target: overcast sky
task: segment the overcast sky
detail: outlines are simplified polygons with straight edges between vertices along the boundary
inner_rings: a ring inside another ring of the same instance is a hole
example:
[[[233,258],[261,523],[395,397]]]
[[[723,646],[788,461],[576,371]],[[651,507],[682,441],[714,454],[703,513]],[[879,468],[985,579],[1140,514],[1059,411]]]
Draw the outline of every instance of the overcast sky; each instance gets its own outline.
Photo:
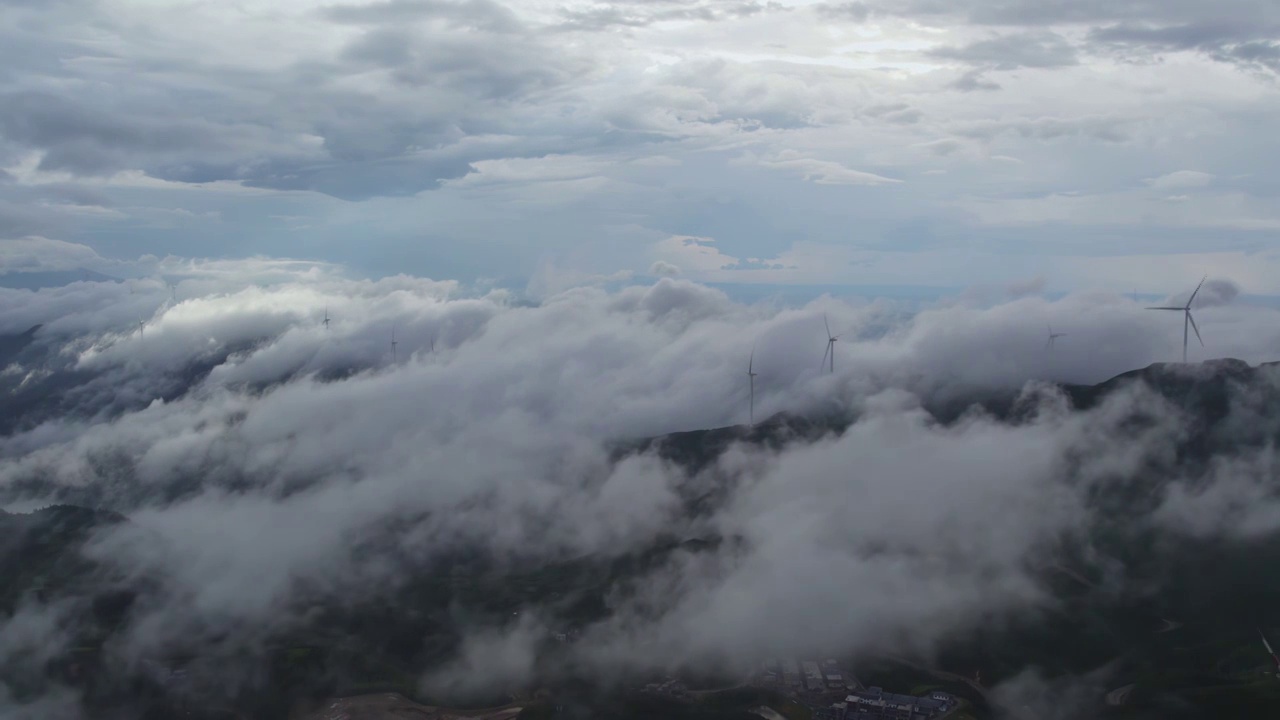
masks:
[[[87,245],[107,258],[271,255],[338,262],[373,276],[403,271],[436,278],[679,273],[702,281],[957,286],[1044,278],[1049,290],[1096,288],[1172,293],[1206,273],[1231,278],[1247,293],[1280,293],[1275,117],[1280,116],[1280,6],[1269,0],[868,0],[861,2],[772,1],[382,0],[377,2],[101,0],[0,0],[0,238],[40,236]]]

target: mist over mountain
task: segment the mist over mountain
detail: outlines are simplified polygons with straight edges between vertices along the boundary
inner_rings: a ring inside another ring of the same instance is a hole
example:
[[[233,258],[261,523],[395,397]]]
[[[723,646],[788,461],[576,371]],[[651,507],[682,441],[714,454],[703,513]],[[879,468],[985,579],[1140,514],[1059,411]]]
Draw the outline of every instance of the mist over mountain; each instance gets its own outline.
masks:
[[[1196,314],[1209,348],[1182,366],[1179,328],[1121,296],[1098,292],[977,304],[962,299],[923,307],[819,300],[800,308],[736,304],[714,289],[674,278],[614,291],[575,287],[530,305],[507,294],[407,276],[354,281],[333,266],[253,260],[186,262],[172,290],[160,277],[0,292],[4,353],[0,471],[5,567],[22,568],[5,597],[0,666],[66,665],[80,651],[98,679],[86,686],[65,673],[15,679],[0,706],[15,716],[104,717],[173,690],[135,688],[158,664],[186,669],[184,690],[207,710],[247,703],[270,715],[289,648],[322,647],[326,661],[302,694],[340,691],[377,677],[446,703],[586,680],[604,686],[673,670],[737,677],[770,656],[902,657],[968,676],[979,670],[993,706],[1047,710],[1060,697],[1084,698],[1065,717],[1090,717],[1104,691],[1172,670],[1226,679],[1266,663],[1256,639],[1280,593],[1259,570],[1278,557],[1280,520],[1273,473],[1278,401],[1274,310],[1232,304],[1228,288]],[[1162,617],[1183,623],[1185,644],[1154,661]],[[838,334],[834,374],[820,369],[825,317]],[[1190,703],[1179,689],[1142,685],[1137,700]],[[756,427],[748,427],[747,357],[754,350]],[[1212,638],[1252,648],[1226,665]],[[1046,324],[1070,333],[1046,351]]]

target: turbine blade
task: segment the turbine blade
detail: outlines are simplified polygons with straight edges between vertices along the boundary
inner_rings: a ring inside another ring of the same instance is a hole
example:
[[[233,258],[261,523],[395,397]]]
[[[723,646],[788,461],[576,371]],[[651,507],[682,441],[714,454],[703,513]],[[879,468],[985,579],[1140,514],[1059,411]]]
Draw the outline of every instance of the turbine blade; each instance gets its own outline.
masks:
[[[1185,311],[1186,307],[1176,306],[1160,306],[1156,307],[1150,307],[1144,308],[1150,310],[1170,310]]]
[[[831,336],[830,327],[828,321],[827,316],[824,312],[824,324],[829,339]]]
[[[826,345],[826,349],[819,368],[825,367],[828,355],[831,352],[832,344],[829,340]]]
[[[835,335],[837,339],[858,329],[859,323],[855,322],[855,323],[849,326],[842,329],[841,332]]]
[[[1053,339],[1054,339],[1052,335],[1050,335],[1046,342],[1045,349],[1050,349],[1053,345]]]
[[[1197,286],[1188,300],[1186,306],[1187,310],[1191,307],[1192,301],[1207,278],[1207,275],[1205,275]]]
[[[1191,326],[1194,330],[1197,337],[1203,348],[1204,344],[1195,322],[1192,314],[1187,310],[1187,318],[1190,322]]]
[[[753,368],[754,347],[749,358],[749,362],[748,375],[752,374]]]

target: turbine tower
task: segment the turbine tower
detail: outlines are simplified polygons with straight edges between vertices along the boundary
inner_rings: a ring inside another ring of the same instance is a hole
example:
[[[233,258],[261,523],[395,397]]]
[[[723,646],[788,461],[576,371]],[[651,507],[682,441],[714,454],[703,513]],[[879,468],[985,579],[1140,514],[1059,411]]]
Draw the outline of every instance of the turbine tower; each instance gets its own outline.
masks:
[[[749,360],[748,372],[750,393],[750,425],[754,427],[754,379],[757,374],[753,370],[754,347],[753,347]]]
[[[1054,333],[1050,325],[1048,328],[1048,339],[1045,347],[1047,351],[1052,351],[1055,345],[1056,338],[1062,337],[1068,335],[1065,333]]]
[[[823,359],[823,364],[829,364],[829,372],[834,374],[834,345],[838,337],[831,334],[828,319],[824,312],[824,324],[826,328],[827,336],[827,344]]]
[[[144,337],[145,320],[139,319],[139,333],[140,339]]]
[[[391,342],[392,360],[394,365],[396,362],[396,348],[398,343],[395,338],[395,329],[393,324],[391,332]]]
[[[176,305],[176,284],[172,283],[169,283],[169,287],[171,291],[171,302]]]
[[[1184,332],[1183,355],[1183,363],[1187,363],[1188,333],[1188,325],[1194,331],[1203,348],[1204,344],[1197,327],[1191,312],[1191,306],[1195,296],[1207,278],[1207,274],[1202,279],[1184,306],[1168,306],[1148,307],[1147,310],[1155,310],[1178,311],[1184,313]]]

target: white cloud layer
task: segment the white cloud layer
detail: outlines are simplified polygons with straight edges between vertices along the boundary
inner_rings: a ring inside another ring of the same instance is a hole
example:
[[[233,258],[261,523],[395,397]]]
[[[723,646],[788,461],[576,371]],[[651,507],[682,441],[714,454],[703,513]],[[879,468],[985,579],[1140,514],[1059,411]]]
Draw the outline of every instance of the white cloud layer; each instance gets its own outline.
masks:
[[[101,537],[91,552],[136,573],[163,578],[168,595],[133,623],[119,652],[144,653],[169,641],[218,631],[286,626],[294,603],[311,592],[361,598],[397,585],[400,567],[390,556],[372,562],[360,545],[390,532],[398,552],[424,559],[462,544],[521,561],[620,556],[669,537],[735,537],[718,552],[676,556],[629,599],[619,598],[612,620],[589,628],[578,657],[601,667],[730,661],[777,651],[842,652],[906,646],[926,653],[940,640],[988,619],[1053,602],[1034,572],[1063,538],[1080,536],[1091,521],[1095,493],[1165,461],[1185,426],[1151,394],[1120,392],[1094,411],[1070,413],[1056,391],[1033,383],[1024,390],[1029,420],[1009,425],[978,415],[941,427],[922,409],[961,395],[1019,388],[1038,378],[1091,383],[1180,354],[1178,327],[1120,295],[1085,292],[1050,301],[1027,291],[996,305],[955,301],[913,311],[884,302],[850,305],[825,298],[799,309],[738,305],[714,289],[673,277],[615,290],[583,286],[560,291],[531,306],[502,293],[466,294],[455,284],[400,275],[375,282],[346,278],[338,267],[274,260],[205,262],[170,259],[157,264],[182,275],[175,296],[154,274],[133,283],[79,282],[53,290],[0,290],[1,331],[10,337],[40,322],[28,346],[15,350],[0,378],[23,418],[0,439],[0,490],[11,498],[59,495],[126,511],[133,522]],[[839,408],[860,414],[844,435],[778,452],[732,449],[710,473],[694,477],[649,454],[613,462],[610,442],[745,421],[747,413],[746,358],[754,350],[757,418],[784,410],[812,414]],[[1214,469],[1206,486],[1173,489],[1142,525],[1195,536],[1259,537],[1280,529],[1280,510],[1259,484],[1271,460],[1269,450]],[[1233,303],[1235,286],[1220,277],[1204,287],[1198,317],[1209,348],[1192,348],[1193,359],[1230,356],[1253,362],[1272,360],[1280,340],[1273,310]],[[485,630],[468,644],[461,665],[427,681],[450,687],[489,652],[503,655],[509,677],[521,677],[544,630],[530,618],[514,635]],[[728,495],[710,516],[690,517],[682,509],[687,492],[724,481]],[[824,314],[838,335],[834,375],[819,370]],[[1137,429],[1127,420],[1135,411],[1166,419]],[[1046,325],[1070,334],[1046,352]],[[55,406],[41,407],[40,392],[63,392]]]

